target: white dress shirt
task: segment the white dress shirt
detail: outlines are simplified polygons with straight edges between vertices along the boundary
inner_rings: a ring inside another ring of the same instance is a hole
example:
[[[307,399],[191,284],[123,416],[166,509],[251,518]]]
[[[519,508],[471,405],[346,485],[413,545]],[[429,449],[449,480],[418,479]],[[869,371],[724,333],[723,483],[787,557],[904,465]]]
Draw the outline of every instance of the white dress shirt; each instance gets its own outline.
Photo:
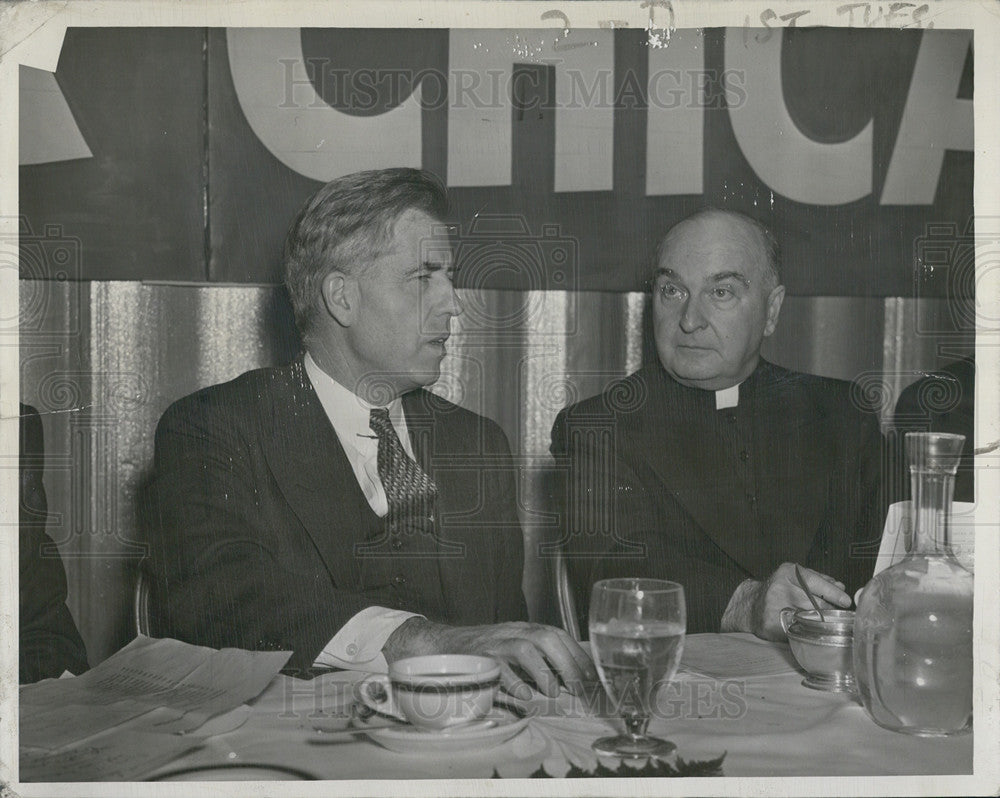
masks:
[[[374,407],[324,372],[307,353],[304,358],[305,370],[344,450],[367,501],[379,518],[388,514],[388,501],[378,473],[378,438],[369,426],[370,412]],[[358,612],[334,635],[314,661],[314,666],[381,672],[388,668],[381,650],[389,636],[404,622],[417,614],[373,605]],[[415,459],[409,437],[401,400],[397,398],[387,406],[391,422],[407,455]]]

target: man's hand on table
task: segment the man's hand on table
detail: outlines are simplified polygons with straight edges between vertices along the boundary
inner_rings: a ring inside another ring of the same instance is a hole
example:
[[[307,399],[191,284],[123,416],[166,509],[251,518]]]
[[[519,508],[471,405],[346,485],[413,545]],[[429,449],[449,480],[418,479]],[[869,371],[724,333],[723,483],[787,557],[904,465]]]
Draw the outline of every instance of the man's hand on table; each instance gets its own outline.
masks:
[[[597,681],[598,676],[588,653],[564,630],[540,624],[517,622],[465,627],[452,627],[431,622],[423,618],[410,618],[392,633],[382,650],[388,664],[405,657],[432,654],[472,654],[493,657],[500,663],[502,686],[515,697],[526,699],[531,697],[530,682],[547,697],[557,697],[562,683],[573,694],[582,695],[585,683]]]
[[[786,562],[777,568],[766,581],[747,580],[740,584],[731,599],[722,620],[722,632],[750,632],[765,640],[782,641],[787,639],[780,622],[780,612],[784,607],[801,608],[811,608],[812,604],[798,583],[795,572],[795,564]],[[844,584],[831,577],[810,569],[799,566],[806,583],[823,608],[850,608],[853,599],[844,591]]]

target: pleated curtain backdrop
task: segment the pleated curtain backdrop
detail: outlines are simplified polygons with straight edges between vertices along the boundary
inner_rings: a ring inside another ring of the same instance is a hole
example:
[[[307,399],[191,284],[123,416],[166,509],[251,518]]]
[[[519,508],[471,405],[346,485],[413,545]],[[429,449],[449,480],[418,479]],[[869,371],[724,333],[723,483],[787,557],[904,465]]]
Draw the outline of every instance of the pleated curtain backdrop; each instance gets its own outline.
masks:
[[[137,528],[138,506],[151,472],[154,428],[163,410],[175,399],[204,386],[230,379],[248,369],[285,362],[296,355],[300,347],[281,289],[269,286],[218,286],[124,282],[20,282],[21,399],[41,411],[45,430],[49,533],[58,544],[68,574],[70,607],[83,635],[94,665],[132,639],[131,601],[137,565],[145,551]],[[461,291],[465,312],[456,322],[436,392],[499,423],[507,434],[520,469],[520,500],[526,552],[524,587],[533,619],[558,621],[551,580],[551,560],[539,546],[555,536],[557,519],[545,511],[543,474],[550,466],[549,433],[556,414],[566,404],[600,392],[610,381],[634,371],[651,353],[646,297],[640,293]],[[765,355],[781,365],[845,379],[874,379],[885,396],[883,414],[891,413],[892,398],[922,371],[946,361],[934,336],[916,334],[920,320],[946,326],[948,311],[943,300],[822,297],[788,297],[776,335],[766,343]]]

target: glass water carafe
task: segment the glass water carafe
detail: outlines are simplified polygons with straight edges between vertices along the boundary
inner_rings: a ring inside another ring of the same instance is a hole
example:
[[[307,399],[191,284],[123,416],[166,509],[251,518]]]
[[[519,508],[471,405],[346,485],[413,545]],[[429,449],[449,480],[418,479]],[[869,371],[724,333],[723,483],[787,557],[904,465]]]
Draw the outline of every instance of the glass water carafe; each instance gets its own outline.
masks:
[[[909,553],[902,561],[874,576],[862,592],[855,616],[854,669],[859,695],[865,710],[877,724],[891,730],[925,736],[943,736],[968,732],[972,726],[973,666],[973,575],[956,561],[950,549],[950,524],[954,479],[965,436],[924,432],[906,434],[906,448],[912,484],[911,514],[913,535]]]

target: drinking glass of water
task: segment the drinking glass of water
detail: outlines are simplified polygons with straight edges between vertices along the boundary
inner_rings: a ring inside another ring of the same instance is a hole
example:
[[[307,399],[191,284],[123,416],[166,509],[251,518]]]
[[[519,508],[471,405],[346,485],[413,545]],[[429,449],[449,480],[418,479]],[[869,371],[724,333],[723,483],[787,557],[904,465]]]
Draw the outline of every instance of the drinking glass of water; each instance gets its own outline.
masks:
[[[592,588],[589,619],[589,636],[594,660],[604,687],[616,710],[624,722],[625,734],[598,739],[592,746],[598,754],[630,758],[667,756],[677,747],[669,741],[647,736],[646,731],[655,705],[657,692],[674,678],[681,658],[686,627],[686,608],[683,586],[674,582],[641,578],[621,578],[598,581]]]

